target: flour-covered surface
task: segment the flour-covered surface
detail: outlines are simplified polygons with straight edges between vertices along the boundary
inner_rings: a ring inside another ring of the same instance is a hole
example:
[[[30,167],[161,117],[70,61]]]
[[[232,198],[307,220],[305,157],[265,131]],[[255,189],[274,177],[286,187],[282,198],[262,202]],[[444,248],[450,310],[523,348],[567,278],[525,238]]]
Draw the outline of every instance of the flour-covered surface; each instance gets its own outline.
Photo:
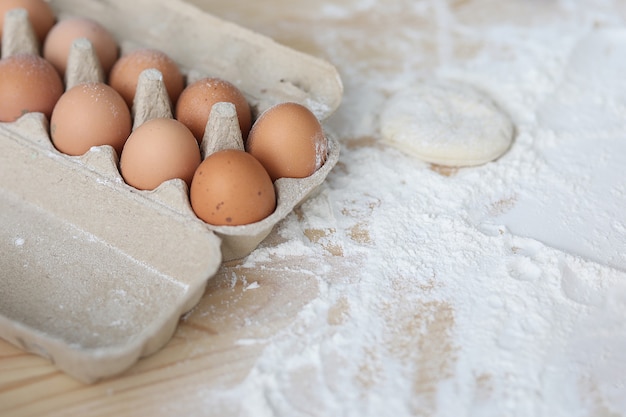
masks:
[[[7,345],[0,344],[0,410],[21,415],[108,415],[263,416],[626,416],[626,149],[626,7],[620,1],[526,1],[468,0],[464,1],[364,0],[310,2],[279,0],[263,2],[196,0],[203,8],[336,64],[346,85],[343,104],[326,124],[342,145],[340,160],[320,192],[280,223],[267,240],[244,260],[224,264],[197,307],[184,318],[173,340],[160,352],[141,361],[123,377],[84,387],[58,372],[39,357],[25,356]],[[511,117],[517,132],[511,149],[496,161],[475,167],[457,169],[434,167],[381,144],[378,118],[389,96],[431,77],[465,82],[487,93]]]

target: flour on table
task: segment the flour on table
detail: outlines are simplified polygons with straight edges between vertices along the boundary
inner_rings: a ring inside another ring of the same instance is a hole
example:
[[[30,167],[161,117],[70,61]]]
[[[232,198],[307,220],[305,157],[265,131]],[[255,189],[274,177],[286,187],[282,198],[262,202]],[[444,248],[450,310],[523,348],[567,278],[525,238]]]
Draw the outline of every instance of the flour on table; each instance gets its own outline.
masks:
[[[422,83],[401,91],[391,98],[381,114],[381,128],[382,140],[420,159],[433,164],[448,166],[465,166],[480,165],[498,158],[510,147],[513,140],[514,130],[511,120],[488,96],[469,86],[453,82],[436,81]]]
[[[623,75],[626,71],[626,29],[622,27],[595,28],[579,40],[568,57],[567,66],[557,87],[543,102],[537,112],[538,121],[545,127],[567,134],[602,139],[608,136],[620,136],[626,128],[626,118],[624,118],[624,103],[626,99],[626,79]]]
[[[298,272],[289,283],[305,291],[314,276],[318,291],[279,332],[236,341],[238,346],[263,346],[245,379],[224,387],[203,385],[171,400],[169,414],[193,416],[220,415],[267,417],[343,416],[350,417],[441,417],[458,416],[567,417],[626,416],[626,271],[622,248],[626,241],[624,162],[625,117],[626,9],[618,0],[529,2],[522,0],[395,0],[381,3],[371,0],[323,0],[310,8],[283,1],[276,9],[239,0],[230,0],[228,10],[238,7],[243,24],[325,56],[339,68],[346,86],[343,104],[326,124],[341,141],[341,159],[324,184],[324,188],[278,225],[273,244],[266,240],[241,266],[278,274],[277,262]],[[413,134],[421,128],[445,146],[473,145],[444,156],[440,162],[466,162],[477,148],[481,158],[498,160],[441,174],[405,152],[418,141]],[[274,285],[276,299],[291,294],[268,274],[258,289],[244,293],[253,297]],[[480,147],[494,125],[508,134],[486,141],[491,153]],[[430,101],[426,112],[417,91],[421,86]],[[454,80],[444,86],[424,83],[423,79]],[[252,331],[264,326],[252,314],[249,321]],[[388,146],[391,127],[400,146]],[[473,92],[464,94],[455,90],[465,85]],[[391,121],[401,113],[408,121]]]
[[[529,181],[517,195],[515,205],[497,216],[487,216],[484,222],[504,224],[510,232],[523,236],[530,236],[548,245],[598,263],[626,271],[626,179],[618,174],[626,164],[626,123],[624,104],[626,100],[626,82],[623,75],[626,71],[626,30],[622,28],[597,28],[585,35],[574,46],[570,54],[561,80],[539,106],[537,112],[537,127],[534,133],[537,156],[547,162],[537,174],[545,180],[533,186]]]

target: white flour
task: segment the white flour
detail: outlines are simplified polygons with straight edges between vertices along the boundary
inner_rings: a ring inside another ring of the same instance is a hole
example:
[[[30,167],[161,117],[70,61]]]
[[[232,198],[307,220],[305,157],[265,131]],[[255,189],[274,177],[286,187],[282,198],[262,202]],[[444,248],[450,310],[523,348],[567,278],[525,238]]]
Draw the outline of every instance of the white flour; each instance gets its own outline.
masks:
[[[320,292],[283,331],[259,342],[265,346],[249,375],[236,386],[190,393],[207,405],[207,410],[185,409],[186,398],[171,408],[188,415],[207,415],[213,410],[243,416],[626,416],[626,188],[623,165],[626,139],[625,109],[626,27],[617,1],[535,3],[480,1],[422,1],[398,0],[391,2],[322,3],[323,19],[316,19],[288,5],[283,12],[290,20],[267,16],[243,23],[282,40],[306,40],[340,69],[347,89],[343,105],[327,124],[342,141],[342,157],[322,192],[281,224],[277,233],[284,240],[263,245],[246,259],[245,266],[261,267],[275,259],[303,256],[315,260],[302,266],[302,275],[315,275]],[[442,173],[393,149],[378,145],[378,114],[387,97],[426,75],[465,81],[484,90],[509,113],[517,128],[517,137],[510,151],[495,163]],[[606,45],[620,53],[609,58],[598,51]],[[604,236],[614,252],[596,251]],[[306,232],[326,231],[315,240]],[[591,153],[601,145],[601,156]],[[258,291],[258,282],[246,287]],[[312,24],[320,30],[307,33]]]

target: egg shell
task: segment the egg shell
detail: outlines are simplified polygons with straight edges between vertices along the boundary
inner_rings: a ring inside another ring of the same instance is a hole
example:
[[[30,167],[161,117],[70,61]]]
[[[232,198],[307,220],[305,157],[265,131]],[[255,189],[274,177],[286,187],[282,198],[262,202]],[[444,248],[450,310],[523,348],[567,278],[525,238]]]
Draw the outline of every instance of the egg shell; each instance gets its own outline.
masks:
[[[53,26],[45,40],[43,47],[43,57],[53,64],[53,65],[63,77],[66,71],[68,59],[73,41],[79,38],[85,38],[89,40],[93,46],[105,74],[108,74],[118,57],[119,49],[115,38],[105,27],[92,19],[76,17],[61,20]]]
[[[29,20],[40,43],[43,43],[46,36],[55,23],[56,19],[52,10],[46,1],[39,0],[2,0],[0,3],[0,33],[1,35],[4,27],[4,16],[7,11],[18,8],[24,9],[28,12]]]
[[[261,115],[252,127],[246,143],[246,150],[259,160],[268,172],[273,181],[279,178],[301,178],[308,177],[321,167],[327,156],[327,141],[320,123],[314,114],[306,107],[297,103],[281,103],[270,108]]]
[[[147,190],[154,189],[167,180],[179,178],[185,181],[189,186],[196,170],[201,161],[200,151],[196,139],[188,128],[176,120],[167,118],[156,118],[148,121],[137,128],[128,138],[121,153],[120,162],[120,172],[125,182],[138,189]]]
[[[124,145],[131,132],[132,123],[130,111],[122,97],[111,87],[102,83],[83,83],[75,86],[61,96],[53,110],[50,122],[51,139],[55,147],[60,151],[69,155],[82,155],[94,146],[111,145],[119,156]]]
[[[63,83],[58,73],[50,63],[41,57],[30,54],[16,54],[0,60],[0,121],[5,122],[15,121],[25,113],[34,112],[44,113],[49,119],[56,103],[64,91]]]
[[[213,153],[204,160],[197,169],[192,181],[190,191],[190,199],[192,207],[197,216],[209,224],[218,225],[244,225],[259,221],[269,216],[276,209],[276,193],[271,179],[263,167],[254,157],[242,150],[232,149],[227,149]]]
[[[166,54],[156,49],[146,48],[141,48],[122,55],[113,66],[109,74],[109,84],[120,93],[127,103],[129,107],[132,107],[139,77],[142,72],[147,69],[155,69],[161,72],[171,103],[175,104],[185,85],[184,77],[175,61],[174,61]]]
[[[251,127],[251,121],[252,117],[250,107],[245,97],[237,87],[228,81],[219,78],[211,77],[207,77],[196,81],[186,87],[181,94],[176,105],[175,118],[185,124],[194,134],[199,143],[201,142],[209,116],[211,110],[214,104],[221,102],[228,102],[234,104],[237,112],[237,116],[242,136],[245,140]]]

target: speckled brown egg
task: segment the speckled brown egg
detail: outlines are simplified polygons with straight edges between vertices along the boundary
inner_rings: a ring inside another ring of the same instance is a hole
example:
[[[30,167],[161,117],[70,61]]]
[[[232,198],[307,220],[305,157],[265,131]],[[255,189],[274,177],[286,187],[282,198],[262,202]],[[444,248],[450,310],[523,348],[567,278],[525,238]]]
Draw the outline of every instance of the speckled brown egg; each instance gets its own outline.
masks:
[[[175,104],[184,87],[184,78],[177,64],[166,53],[153,49],[138,49],[123,55],[119,58],[113,66],[109,74],[109,84],[120,93],[130,107],[132,106],[138,82],[139,76],[141,72],[147,69],[155,69],[161,72],[168,95],[172,104]]]
[[[234,104],[243,139],[247,138],[251,125],[251,112],[250,107],[245,97],[239,89],[231,83],[222,79],[212,77],[208,77],[196,81],[185,88],[179,98],[175,110],[175,118],[188,126],[200,144],[204,134],[206,125],[213,105],[219,102],[228,102]]]
[[[77,38],[85,38],[90,41],[94,49],[105,74],[108,74],[118,57],[118,46],[116,41],[112,34],[103,26],[92,19],[75,17],[62,20],[55,24],[47,35],[43,48],[43,56],[52,63],[62,76],[65,74],[68,58],[72,44]]]
[[[29,20],[40,43],[43,43],[46,36],[55,23],[55,17],[53,12],[48,3],[42,0],[2,0],[0,3],[0,38],[4,25],[4,16],[7,11],[18,8],[24,9],[28,12]]]
[[[17,54],[0,60],[0,122],[13,122],[27,112],[43,112],[49,119],[57,101],[64,91],[64,85],[58,73],[50,63],[39,56],[28,54]]]
[[[273,180],[284,177],[295,178],[303,178],[309,176],[322,166],[327,156],[327,141],[320,123],[314,114],[306,106],[289,102],[276,105],[268,109],[257,119],[251,130],[246,143],[246,150],[261,162]]]
[[[186,126],[174,119],[164,118],[156,118],[143,123],[130,135],[125,144],[120,157],[120,172],[126,183],[138,189],[149,190],[156,188],[165,181],[176,178],[183,179],[189,186],[201,159],[200,150],[195,138]]]
[[[254,157],[242,150],[229,149],[216,152],[207,157],[200,165],[196,171],[191,184],[190,193],[190,199],[192,207],[197,216],[207,223],[215,225],[242,225],[256,222],[268,217],[276,208],[276,196],[274,187],[271,179],[263,167]]]
[[[72,88],[61,96],[53,110],[50,123],[51,138],[54,145],[59,151],[71,155],[82,155],[94,146],[111,145],[119,156],[125,143],[131,132],[132,123],[130,111],[122,97],[111,87],[102,83],[83,83]]]

